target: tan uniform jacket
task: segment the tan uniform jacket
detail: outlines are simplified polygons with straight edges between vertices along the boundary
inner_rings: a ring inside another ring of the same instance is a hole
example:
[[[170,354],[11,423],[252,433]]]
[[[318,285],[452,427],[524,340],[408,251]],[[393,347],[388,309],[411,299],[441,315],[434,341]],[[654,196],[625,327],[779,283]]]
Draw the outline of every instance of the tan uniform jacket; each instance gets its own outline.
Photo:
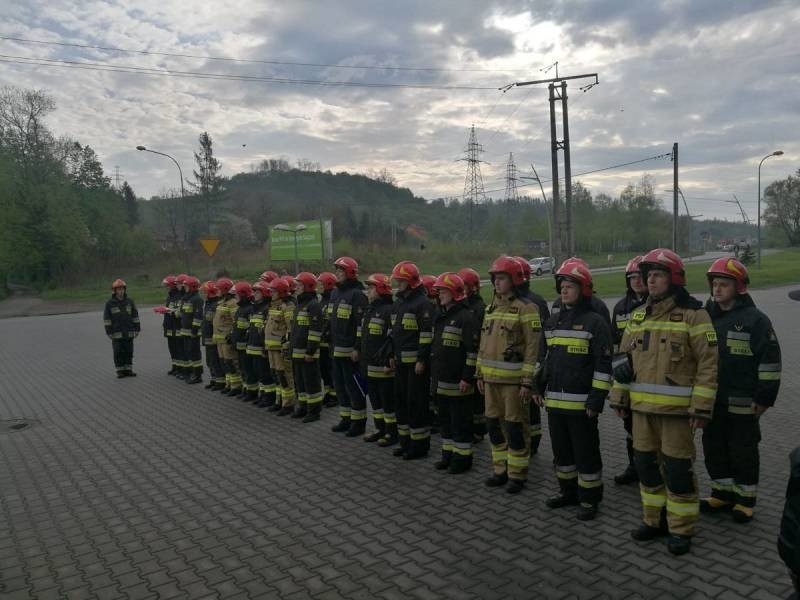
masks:
[[[657,302],[648,299],[647,303],[632,312],[619,347],[621,353],[630,353],[635,378],[629,385],[614,381],[610,403],[612,407],[630,409],[640,412],[658,414],[670,414],[711,418],[716,395],[718,354],[716,333],[706,310],[678,307],[673,297]]]
[[[508,297],[495,296],[491,304],[485,311],[480,340],[476,371],[476,378],[489,383],[513,384],[531,386],[539,349],[542,325],[538,309],[532,302],[512,296]]]

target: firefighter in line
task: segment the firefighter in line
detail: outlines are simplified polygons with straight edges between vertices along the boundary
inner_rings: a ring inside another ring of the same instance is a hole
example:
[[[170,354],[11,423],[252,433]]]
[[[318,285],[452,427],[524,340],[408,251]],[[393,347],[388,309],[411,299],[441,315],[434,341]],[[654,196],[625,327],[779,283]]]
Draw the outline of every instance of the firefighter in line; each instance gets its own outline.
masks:
[[[163,314],[163,326],[164,337],[166,338],[171,362],[171,367],[167,374],[175,376],[178,372],[178,359],[179,353],[176,346],[177,334],[177,328],[174,314],[181,295],[178,289],[175,275],[167,275],[162,281],[162,285],[167,288],[167,294],[164,305],[166,310]]]
[[[187,378],[188,361],[185,355],[185,345],[181,331],[182,309],[184,299],[188,293],[185,282],[189,275],[183,273],[176,276],[175,280],[177,293],[171,309],[175,331],[176,369],[175,377],[184,380]]]
[[[382,273],[374,273],[366,279],[367,290],[366,294],[369,304],[365,310],[360,330],[360,362],[361,374],[368,383],[368,395],[371,406],[375,431],[364,437],[364,442],[377,442],[383,448],[397,443],[397,422],[394,409],[394,372],[387,367],[382,359],[381,350],[387,338],[390,325],[393,300],[390,277]]]
[[[203,320],[203,301],[199,294],[200,282],[197,277],[189,275],[184,278],[185,293],[181,305],[180,333],[183,345],[184,368],[185,380],[186,384],[196,384],[202,381],[203,366],[201,348],[200,332]]]
[[[352,257],[342,256],[334,262],[337,283],[331,294],[329,305],[329,316],[327,324],[327,331],[332,349],[332,379],[339,406],[340,421],[330,429],[335,432],[343,432],[349,437],[364,435],[366,422],[366,401],[354,378],[359,360],[357,333],[363,319],[363,314],[368,302],[363,290],[364,286],[358,278],[358,264]]]
[[[275,404],[276,387],[268,362],[264,345],[265,336],[264,331],[270,305],[271,291],[267,282],[261,278],[253,284],[253,309],[250,316],[247,337],[246,353],[250,362],[257,389],[253,402],[261,409]]]
[[[323,333],[320,345],[320,368],[324,391],[323,406],[328,407],[339,406],[332,380],[332,357],[330,349],[330,331],[328,325],[331,307],[330,302],[332,292],[336,286],[337,280],[335,274],[328,272],[321,272],[317,278],[320,289],[320,301],[323,318],[322,329]]]
[[[699,511],[697,484],[693,466],[695,456],[694,431],[705,427],[711,419],[717,389],[718,359],[717,336],[708,314],[701,303],[687,293],[683,261],[674,251],[661,248],[646,253],[639,266],[647,283],[649,295],[645,304],[632,312],[613,363],[615,383],[612,390],[611,405],[621,418],[631,411],[633,416],[634,461],[638,472],[643,512],[643,523],[631,533],[634,540],[645,542],[668,534],[667,545],[670,554],[679,555],[689,552]]]
[[[752,520],[756,500],[759,471],[760,418],[768,408],[774,405],[779,391],[781,371],[781,353],[779,343],[769,318],[757,308],[748,292],[749,275],[745,265],[733,258],[720,258],[713,263],[707,273],[712,296],[706,305],[719,341],[719,381],[713,418],[703,431],[702,438],[706,467],[711,479],[711,496],[700,501],[701,512],[732,511],[733,520],[743,524]]]
[[[519,285],[516,290],[520,297],[526,298],[535,304],[539,311],[541,323],[544,323],[550,317],[550,313],[547,301],[540,295],[530,289],[531,269],[529,262],[524,258],[520,256],[512,257],[519,263],[523,270],[524,279],[522,284]],[[542,434],[541,415],[541,410],[539,405],[535,402],[530,402],[530,423],[531,455],[535,455],[538,451],[541,441]]]
[[[477,387],[485,395],[487,424],[492,447],[493,475],[485,481],[488,487],[506,486],[507,493],[518,493],[523,489],[527,476],[530,451],[530,406],[534,369],[537,359],[542,325],[536,304],[516,295],[515,289],[524,282],[524,274],[521,265],[510,256],[502,256],[495,260],[489,271],[494,287],[494,297],[486,310],[482,327],[476,374]]]
[[[240,281],[235,284],[234,289],[237,301],[237,306],[234,316],[234,323],[231,335],[231,341],[236,351],[242,382],[242,386],[237,397],[242,400],[249,401],[257,394],[258,386],[250,357],[247,353],[247,348],[249,321],[253,311],[253,293],[252,286],[247,281]]]
[[[604,318],[610,329],[612,325],[610,313],[604,301],[603,301],[595,295],[593,295],[591,300],[592,310]],[[561,300],[558,296],[552,304],[551,314],[555,314],[561,309]],[[572,256],[564,261],[577,261],[582,264],[588,269],[590,267],[582,258]]]
[[[645,303],[648,295],[647,286],[642,277],[640,268],[641,256],[636,256],[627,263],[625,274],[627,291],[625,295],[615,306],[612,312],[612,334],[616,352],[621,341],[631,313],[637,308]],[[632,427],[632,418],[629,412],[622,422],[626,433],[626,445],[628,460],[628,464],[623,472],[614,477],[615,484],[622,485],[638,482],[638,477],[634,463]]]
[[[539,362],[534,380],[536,384],[534,399],[538,405],[546,407],[556,475],[561,493],[545,501],[549,509],[578,505],[577,518],[583,521],[594,520],[603,494],[602,469],[598,425],[598,419],[612,384],[611,360],[613,345],[610,329],[602,317],[591,309],[593,285],[591,272],[582,263],[567,261],[555,273],[556,289],[561,299],[561,310],[545,322],[544,335],[540,340]]]
[[[106,336],[112,341],[113,357],[117,378],[132,377],[137,375],[132,369],[134,344],[133,340],[140,334],[140,322],[137,308],[133,300],[127,296],[127,284],[120,277],[112,282],[112,295],[106,303],[104,310],[104,324]]]
[[[480,276],[473,268],[462,268],[458,273],[465,285],[465,303],[477,318],[479,328],[482,327],[486,305],[480,293]],[[485,398],[475,385],[472,399],[473,421],[473,444],[481,442],[486,434]]]
[[[452,271],[441,274],[433,283],[438,293],[440,308],[434,322],[434,329],[431,353],[431,379],[437,405],[442,437],[442,457],[435,465],[436,470],[446,470],[451,474],[462,474],[471,468],[473,455],[472,440],[472,399],[474,395],[474,378],[480,334],[478,319],[465,303],[464,283],[460,276]]]
[[[407,461],[426,457],[430,447],[429,410],[430,380],[428,369],[432,337],[432,307],[427,298],[418,267],[409,261],[402,261],[393,268],[390,279],[397,283],[398,291],[391,315],[391,330],[383,351],[388,365],[395,373],[395,385],[394,392],[399,444],[392,454]]]
[[[234,328],[234,316],[238,307],[234,287],[234,282],[226,276],[217,280],[216,286],[222,299],[218,303],[213,322],[213,338],[216,343],[219,356],[225,375],[225,387],[219,392],[231,396],[236,396],[241,392],[242,381],[238,366],[238,355],[232,342],[231,336]]]
[[[431,373],[429,362],[425,367],[428,374],[429,404],[429,413],[428,422],[430,426],[430,433],[435,434],[439,432],[439,419],[435,391],[430,373]],[[432,275],[422,275],[421,280],[426,292],[426,295],[431,306],[431,319],[432,323],[435,321],[440,309],[438,295],[438,290],[434,287],[437,277]]]
[[[214,281],[205,281],[200,288],[201,296],[204,296],[203,319],[201,330],[201,343],[205,350],[206,365],[210,374],[209,383],[205,385],[206,389],[217,391],[225,388],[225,373],[219,355],[217,345],[213,334],[214,328],[213,324],[220,297],[219,291]]]
[[[298,401],[297,406],[291,416],[293,418],[301,418],[303,423],[307,423],[319,420],[322,407],[323,395],[319,362],[319,345],[321,341],[323,316],[320,303],[317,296],[317,279],[311,272],[300,272],[295,277],[297,287],[296,306],[293,313],[290,337],[291,360],[295,387]]]
[[[294,311],[294,305],[288,282],[282,278],[277,278],[268,283],[273,293],[264,330],[266,348],[270,367],[277,386],[276,393],[276,403],[267,410],[274,412],[279,416],[289,415],[293,412],[295,401],[294,377],[293,377],[288,338],[290,330],[291,317]]]

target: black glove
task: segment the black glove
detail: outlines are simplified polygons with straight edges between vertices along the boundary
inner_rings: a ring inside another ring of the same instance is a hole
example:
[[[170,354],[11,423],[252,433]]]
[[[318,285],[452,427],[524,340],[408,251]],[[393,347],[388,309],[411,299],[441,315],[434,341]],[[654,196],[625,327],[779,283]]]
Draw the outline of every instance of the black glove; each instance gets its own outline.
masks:
[[[628,384],[633,380],[634,375],[630,353],[620,353],[613,356],[612,360],[613,376],[616,381],[623,384]]]

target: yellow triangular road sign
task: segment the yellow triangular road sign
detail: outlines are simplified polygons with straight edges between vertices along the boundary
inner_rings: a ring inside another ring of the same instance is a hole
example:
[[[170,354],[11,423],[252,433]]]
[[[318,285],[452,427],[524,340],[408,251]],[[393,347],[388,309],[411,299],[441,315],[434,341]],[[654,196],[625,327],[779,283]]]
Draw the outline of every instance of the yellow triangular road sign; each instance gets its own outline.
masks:
[[[219,246],[220,240],[216,238],[207,238],[198,240],[209,257],[213,256]]]

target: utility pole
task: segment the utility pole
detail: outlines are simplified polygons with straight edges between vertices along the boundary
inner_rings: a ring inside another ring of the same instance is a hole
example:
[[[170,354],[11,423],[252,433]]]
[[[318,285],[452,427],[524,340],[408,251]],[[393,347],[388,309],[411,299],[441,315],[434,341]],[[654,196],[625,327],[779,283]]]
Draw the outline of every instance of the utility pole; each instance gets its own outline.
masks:
[[[672,243],[672,250],[676,252],[678,251],[678,236],[679,198],[678,159],[678,144],[676,141],[673,145],[672,157],[673,167],[673,220]]]
[[[475,204],[485,199],[484,187],[480,167],[480,163],[485,162],[480,159],[480,155],[484,150],[477,140],[474,124],[473,124],[470,131],[469,141],[465,149],[465,157],[458,160],[467,162],[467,171],[465,179],[463,195],[463,201],[469,203],[469,232],[470,240],[472,240],[474,228],[474,221],[473,212]]]
[[[509,153],[509,157],[506,167],[506,186],[504,200],[506,211],[506,220],[507,224],[510,224],[510,210],[511,206],[517,204],[519,199],[517,184],[518,179],[517,175],[516,166],[514,162],[513,153]]]
[[[744,222],[745,224],[749,225],[750,221],[741,204],[736,195],[733,195],[734,200],[726,200],[726,202],[733,203],[737,204]]]
[[[572,210],[571,160],[567,102],[567,81],[588,78],[594,78],[593,82],[579,88],[583,93],[600,83],[597,73],[560,77],[558,73],[558,63],[546,68],[545,72],[554,66],[556,70],[556,78],[519,82],[515,86],[527,86],[547,83],[549,94],[552,174],[552,217],[553,241],[550,251],[557,261],[563,261],[567,256],[575,254],[574,224]],[[565,201],[562,209],[559,181],[559,163],[558,150],[563,151],[564,157]],[[556,118],[556,102],[561,101],[562,125],[562,139],[558,141]]]

